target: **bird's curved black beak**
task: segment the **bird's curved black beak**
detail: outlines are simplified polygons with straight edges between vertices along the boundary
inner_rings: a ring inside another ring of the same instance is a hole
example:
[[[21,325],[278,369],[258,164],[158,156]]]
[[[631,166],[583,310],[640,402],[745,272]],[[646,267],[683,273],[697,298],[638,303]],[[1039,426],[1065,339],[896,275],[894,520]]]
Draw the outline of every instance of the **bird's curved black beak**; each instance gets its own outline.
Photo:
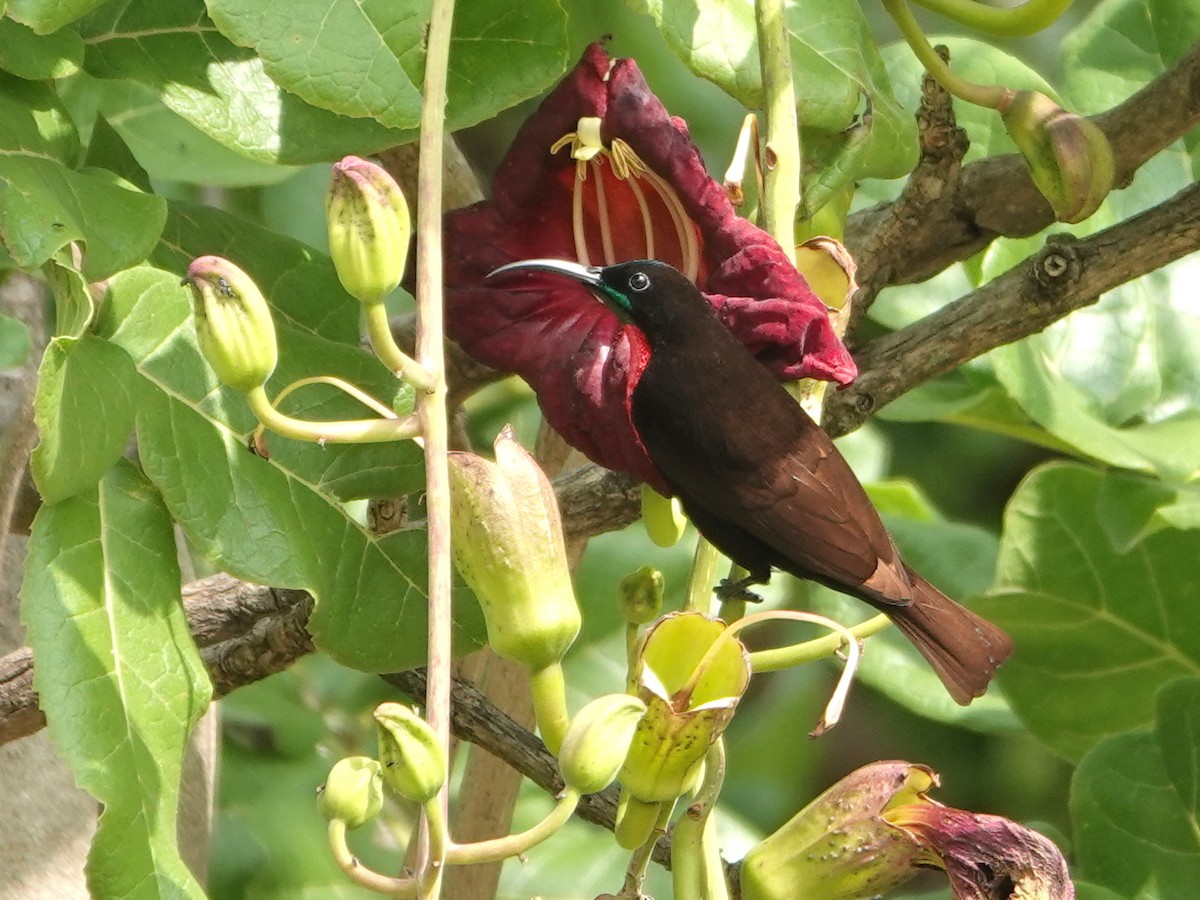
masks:
[[[571,261],[547,258],[534,258],[506,264],[490,272],[485,278],[490,278],[504,273],[524,270],[543,271],[560,274],[591,287],[600,287],[601,283],[600,275],[601,267],[584,265]]]

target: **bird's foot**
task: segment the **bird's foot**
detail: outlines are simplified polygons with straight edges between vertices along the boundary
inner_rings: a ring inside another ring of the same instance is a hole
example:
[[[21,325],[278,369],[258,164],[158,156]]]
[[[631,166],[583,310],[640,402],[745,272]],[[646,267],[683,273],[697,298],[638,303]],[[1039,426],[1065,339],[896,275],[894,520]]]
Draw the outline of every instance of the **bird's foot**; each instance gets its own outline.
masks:
[[[761,603],[763,599],[760,595],[750,590],[748,586],[759,583],[752,575],[735,581],[724,577],[715,588],[714,593],[718,600],[723,603],[738,601],[752,603]]]

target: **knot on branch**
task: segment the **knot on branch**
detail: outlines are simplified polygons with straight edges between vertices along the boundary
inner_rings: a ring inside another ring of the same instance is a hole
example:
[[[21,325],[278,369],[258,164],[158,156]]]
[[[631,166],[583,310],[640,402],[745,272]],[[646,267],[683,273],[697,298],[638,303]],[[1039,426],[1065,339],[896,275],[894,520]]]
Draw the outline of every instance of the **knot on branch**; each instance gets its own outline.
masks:
[[[1073,236],[1062,234],[1051,236],[1046,245],[1031,261],[1033,278],[1043,295],[1054,295],[1062,292],[1079,279],[1082,271],[1082,261]]]

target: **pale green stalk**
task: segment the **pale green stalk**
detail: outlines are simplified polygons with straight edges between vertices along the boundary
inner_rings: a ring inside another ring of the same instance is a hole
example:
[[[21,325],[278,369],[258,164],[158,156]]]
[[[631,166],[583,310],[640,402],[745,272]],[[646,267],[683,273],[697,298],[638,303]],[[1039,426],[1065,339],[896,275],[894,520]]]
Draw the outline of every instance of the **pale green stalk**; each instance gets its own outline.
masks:
[[[434,390],[436,382],[431,372],[402,351],[396,343],[390,325],[385,304],[382,300],[364,304],[365,315],[369,340],[374,353],[387,368],[422,392],[430,392]]]
[[[332,854],[337,864],[348,877],[357,884],[374,892],[397,898],[414,898],[418,896],[419,885],[416,880],[408,878],[395,878],[378,873],[362,864],[349,849],[346,840],[346,823],[339,819],[333,819],[328,823],[327,835]]]
[[[489,840],[468,844],[450,844],[446,849],[445,859],[447,864],[460,865],[496,862],[519,856],[558,832],[569,819],[576,808],[581,796],[578,791],[567,788],[550,813],[537,824],[523,832]]]
[[[537,725],[547,749],[556,756],[559,752],[570,721],[565,699],[565,681],[562,668],[558,662],[537,670],[529,669],[530,683]]]
[[[763,223],[766,231],[773,236],[791,261],[795,262],[794,218],[801,199],[801,148],[784,0],[756,0],[755,7],[761,75],[765,99],[764,153],[764,190],[762,199]]]
[[[904,0],[882,0],[884,6],[895,21],[906,41],[928,73],[953,95],[965,101],[990,109],[999,109],[1011,93],[1008,89],[997,85],[979,85],[956,74],[935,51],[928,41]]]
[[[684,606],[684,611],[697,611],[707,615],[710,607],[713,588],[716,576],[716,566],[719,554],[716,548],[701,535],[697,543],[689,580],[688,590]]]
[[[443,314],[442,200],[443,147],[447,93],[447,75],[454,0],[433,0],[427,39],[419,151],[417,209],[416,295],[417,307],[416,361],[429,375],[429,389],[418,393],[416,411],[425,444],[429,585],[426,716],[448,758],[450,730],[452,556],[450,544],[450,498]],[[419,855],[422,871],[431,865],[442,866],[429,834]],[[436,801],[443,819],[447,816],[448,786],[443,786]],[[422,890],[423,897],[436,898],[440,892],[440,878],[432,880],[429,891]],[[428,815],[426,821],[425,837],[430,828]]]
[[[270,401],[263,387],[259,386],[248,392],[246,396],[248,405],[255,416],[264,427],[284,436],[295,440],[320,443],[370,443],[394,441],[414,438],[423,432],[416,416],[385,418],[364,420],[316,421],[295,418],[279,412]]]
[[[999,37],[1019,37],[1031,35],[1046,28],[1059,18],[1074,0],[1029,0],[1016,7],[997,7],[986,5],[975,0],[914,0],[918,5],[972,28]]]

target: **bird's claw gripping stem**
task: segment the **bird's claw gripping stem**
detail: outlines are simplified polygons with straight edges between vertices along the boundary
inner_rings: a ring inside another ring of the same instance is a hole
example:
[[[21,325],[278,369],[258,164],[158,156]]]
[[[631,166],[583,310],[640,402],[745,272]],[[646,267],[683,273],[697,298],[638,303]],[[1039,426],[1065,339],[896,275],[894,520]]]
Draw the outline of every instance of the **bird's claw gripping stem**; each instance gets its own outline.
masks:
[[[749,586],[759,582],[752,576],[748,576],[734,581],[724,577],[714,589],[714,593],[717,599],[723,603],[738,601],[752,603],[760,603],[764,600],[760,595],[750,590]]]

